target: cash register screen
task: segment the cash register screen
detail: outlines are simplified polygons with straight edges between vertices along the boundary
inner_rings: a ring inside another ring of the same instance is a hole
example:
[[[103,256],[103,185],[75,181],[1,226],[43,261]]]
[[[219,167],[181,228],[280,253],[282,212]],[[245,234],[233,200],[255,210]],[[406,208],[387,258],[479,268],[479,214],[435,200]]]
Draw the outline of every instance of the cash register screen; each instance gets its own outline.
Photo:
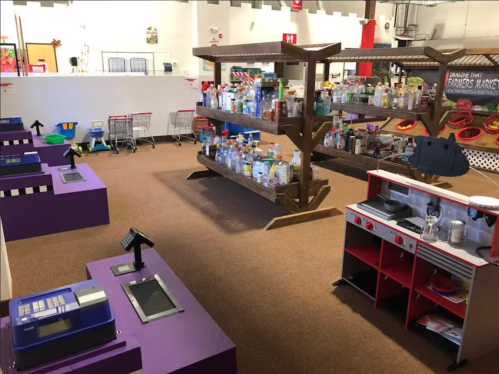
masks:
[[[176,307],[155,279],[153,279],[148,281],[131,285],[130,284],[129,288],[143,312],[147,317],[161,313],[176,308]]]
[[[7,164],[12,163],[17,163],[21,162],[21,158],[6,158],[6,162]]]
[[[38,331],[39,329],[39,336],[40,338],[57,333],[67,330],[71,329],[71,321],[68,317],[67,319],[62,319],[56,322],[50,324],[44,325],[39,326]]]

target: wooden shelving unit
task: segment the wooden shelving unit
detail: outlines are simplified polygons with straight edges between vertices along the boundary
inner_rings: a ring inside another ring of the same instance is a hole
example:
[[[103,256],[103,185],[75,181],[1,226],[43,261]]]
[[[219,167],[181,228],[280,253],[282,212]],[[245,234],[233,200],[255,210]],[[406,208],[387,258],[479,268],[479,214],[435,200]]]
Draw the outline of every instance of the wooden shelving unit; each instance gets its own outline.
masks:
[[[318,117],[313,117],[316,68],[317,61],[325,64],[325,76],[329,75],[329,66],[327,58],[341,52],[341,43],[300,46],[293,45],[283,42],[262,43],[226,46],[193,48],[193,55],[214,63],[214,86],[221,84],[221,64],[229,62],[300,62],[306,64],[305,82],[305,100],[303,109],[304,117],[281,118],[276,122],[252,118],[239,114],[229,113],[200,106],[197,107],[197,114],[208,118],[219,129],[224,122],[229,122],[246,127],[277,135],[287,135],[301,152],[301,160],[300,183],[294,183],[271,190],[243,176],[237,174],[202,155],[198,155],[198,161],[214,173],[220,174],[262,196],[283,206],[292,214],[274,219],[265,229],[271,229],[289,225],[341,214],[336,208],[317,209],[330,191],[331,187],[327,185],[327,181],[312,181],[310,177],[311,155],[313,149],[325,135],[330,128],[325,121],[331,121],[331,117],[324,116]],[[192,173],[188,178],[194,178],[207,176],[206,171]]]
[[[482,71],[499,69],[499,48],[446,50],[439,51],[428,47],[410,47],[412,48],[376,49],[349,49],[328,58],[329,62],[370,62],[387,61],[395,63],[407,72],[416,69],[438,69],[438,75],[436,99],[434,108],[422,108],[410,111],[406,110],[395,110],[354,103],[332,104],[332,109],[353,113],[387,118],[386,122],[381,126],[380,132],[398,135],[418,136],[422,135],[425,128],[430,135],[448,137],[451,132],[456,132],[460,129],[453,129],[448,126],[442,134],[438,135],[447,123],[448,118],[454,110],[449,111],[449,107],[442,106],[444,84],[447,70],[456,69]],[[428,175],[423,175],[412,167],[383,160],[380,164],[381,169],[409,176],[418,180],[437,185],[441,184],[438,176]],[[351,155],[346,152],[331,149],[317,145],[313,151],[346,160],[354,165],[373,169],[373,165],[377,165],[377,160],[367,156]],[[460,142],[465,148],[484,152],[499,153],[499,148],[495,143],[495,136],[484,133],[481,138],[473,142]],[[398,131],[395,127],[401,118],[421,122],[416,128],[404,132]],[[474,122],[473,126],[483,127],[479,120],[483,123],[484,113],[476,113],[477,117],[481,115],[481,119]]]

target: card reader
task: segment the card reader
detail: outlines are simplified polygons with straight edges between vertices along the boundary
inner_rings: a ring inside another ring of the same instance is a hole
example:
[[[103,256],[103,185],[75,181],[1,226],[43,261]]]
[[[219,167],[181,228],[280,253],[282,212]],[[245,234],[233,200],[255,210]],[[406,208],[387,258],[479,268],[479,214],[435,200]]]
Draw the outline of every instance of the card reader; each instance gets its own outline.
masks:
[[[17,370],[21,370],[32,367],[64,357],[111,341],[116,338],[115,320],[105,292],[95,279],[24,297],[11,300],[9,306],[13,353]]]

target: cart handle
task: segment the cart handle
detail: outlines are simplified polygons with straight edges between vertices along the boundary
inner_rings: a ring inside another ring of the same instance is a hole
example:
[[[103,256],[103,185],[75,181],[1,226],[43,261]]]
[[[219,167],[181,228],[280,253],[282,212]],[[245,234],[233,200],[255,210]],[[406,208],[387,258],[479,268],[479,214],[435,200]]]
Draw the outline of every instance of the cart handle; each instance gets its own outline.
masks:
[[[91,125],[91,126],[93,132],[94,127],[97,127],[103,129],[105,126],[105,121],[101,120],[95,120],[97,121],[93,121]]]
[[[109,116],[110,120],[112,118],[124,118],[128,116],[126,115],[116,115],[114,116]]]
[[[195,110],[180,110],[177,112],[195,112]]]
[[[152,112],[133,112],[132,115],[149,114],[152,114]]]

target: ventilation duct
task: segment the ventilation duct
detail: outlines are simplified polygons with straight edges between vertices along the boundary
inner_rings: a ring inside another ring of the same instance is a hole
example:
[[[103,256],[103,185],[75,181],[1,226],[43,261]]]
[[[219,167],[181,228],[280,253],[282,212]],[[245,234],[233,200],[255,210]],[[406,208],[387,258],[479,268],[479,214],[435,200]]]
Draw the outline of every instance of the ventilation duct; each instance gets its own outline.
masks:
[[[317,0],[317,9],[323,11],[325,10],[324,3],[323,1]]]

